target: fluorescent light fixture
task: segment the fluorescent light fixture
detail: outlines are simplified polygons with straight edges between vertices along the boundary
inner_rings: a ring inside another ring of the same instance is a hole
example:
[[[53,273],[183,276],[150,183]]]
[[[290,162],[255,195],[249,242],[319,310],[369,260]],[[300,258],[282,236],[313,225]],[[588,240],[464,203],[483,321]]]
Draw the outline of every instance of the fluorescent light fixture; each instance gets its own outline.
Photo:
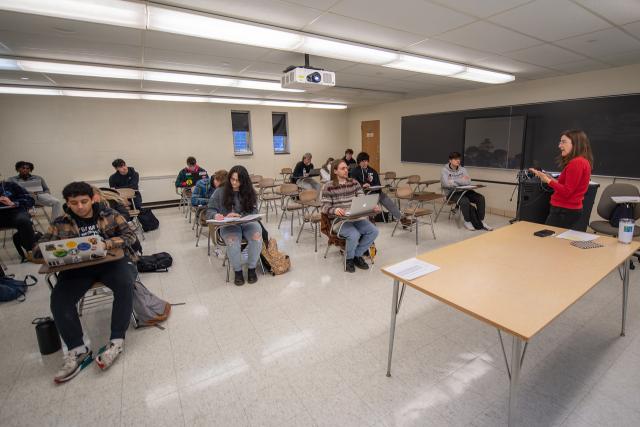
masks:
[[[305,92],[301,90],[282,88],[279,82],[256,81],[252,80],[230,78],[211,76],[192,74],[155,71],[143,71],[143,79],[149,81],[156,81],[178,83],[200,85],[228,87],[237,87],[241,88],[273,91],[296,92]]]
[[[145,5],[141,3],[117,0],[0,0],[0,9],[24,13],[41,15],[82,21],[144,29],[146,25],[146,14]]]
[[[61,95],[61,91],[56,89],[40,88],[34,88],[14,87],[0,86],[0,94],[9,94],[32,95]]]
[[[253,105],[259,105],[263,102],[260,100],[245,99],[235,98],[210,98],[209,101],[211,103],[230,104]]]
[[[461,65],[410,55],[400,54],[402,55],[398,55],[398,59],[390,63],[383,65],[386,67],[416,72],[446,76],[450,76],[464,71],[465,67]]]
[[[386,50],[367,47],[340,41],[335,41],[317,37],[306,36],[301,46],[296,49],[298,52],[311,54],[343,60],[370,64],[379,65],[390,63],[398,58],[398,54]]]
[[[293,107],[306,107],[308,103],[300,102],[278,101],[263,101],[260,105],[271,106]]]
[[[20,68],[17,63],[17,61],[13,59],[10,59],[0,58],[0,70],[20,70]]]
[[[95,77],[114,78],[139,80],[143,77],[141,70],[122,68],[63,63],[27,60],[17,60],[18,65],[23,71],[56,74]]]
[[[507,83],[515,80],[515,76],[509,74],[486,70],[476,68],[472,67],[466,67],[466,70],[464,72],[450,76],[456,78],[475,81],[484,83],[495,84]]]
[[[242,44],[282,50],[292,50],[302,42],[302,36],[293,32],[284,31],[254,24],[250,24],[204,15],[149,5],[147,8],[148,14],[147,28],[150,30],[161,31],[191,36]]]
[[[337,104],[332,104],[312,103],[308,103],[307,102],[306,107],[310,108],[327,109],[347,109],[347,105]]]
[[[142,94],[141,97],[144,100],[164,101],[185,102],[198,102],[205,103],[209,102],[209,98],[206,97],[188,96],[172,95],[154,94]]]
[[[62,95],[65,96],[79,97],[98,98],[123,99],[141,99],[141,95],[134,93],[119,92],[97,91],[75,90],[62,90]]]

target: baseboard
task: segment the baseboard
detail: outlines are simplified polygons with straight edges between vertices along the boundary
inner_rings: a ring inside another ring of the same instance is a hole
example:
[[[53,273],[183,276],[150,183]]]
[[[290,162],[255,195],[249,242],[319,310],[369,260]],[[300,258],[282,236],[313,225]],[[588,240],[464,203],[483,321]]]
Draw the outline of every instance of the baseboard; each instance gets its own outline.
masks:
[[[142,204],[143,209],[144,208],[155,209],[161,209],[166,208],[177,207],[179,204],[179,199],[174,199],[176,200],[167,200],[163,201],[147,202]]]

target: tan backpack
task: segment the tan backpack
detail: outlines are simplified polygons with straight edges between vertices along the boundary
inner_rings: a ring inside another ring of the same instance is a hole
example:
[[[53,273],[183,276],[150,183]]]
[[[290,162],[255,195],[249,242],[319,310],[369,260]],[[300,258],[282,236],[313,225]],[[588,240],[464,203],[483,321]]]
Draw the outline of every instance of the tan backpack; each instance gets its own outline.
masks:
[[[263,240],[261,256],[265,270],[270,271],[272,275],[278,275],[286,273],[290,269],[291,265],[289,256],[278,250],[277,242],[274,238],[270,238],[267,245]]]

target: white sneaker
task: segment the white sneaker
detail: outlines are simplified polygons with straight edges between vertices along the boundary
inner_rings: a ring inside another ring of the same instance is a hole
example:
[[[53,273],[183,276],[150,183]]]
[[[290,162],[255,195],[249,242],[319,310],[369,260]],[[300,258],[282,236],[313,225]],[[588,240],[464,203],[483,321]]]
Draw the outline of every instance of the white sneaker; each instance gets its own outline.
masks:
[[[93,360],[92,352],[85,347],[85,351],[81,353],[77,353],[73,351],[69,351],[63,358],[63,365],[54,377],[54,382],[59,384],[68,381],[73,378]]]
[[[110,367],[123,350],[123,344],[110,341],[107,345],[103,346],[99,351],[99,353],[95,360],[96,363],[100,369],[104,370]]]
[[[465,221],[463,224],[466,229],[470,231],[474,231],[476,230],[472,223],[468,221]]]
[[[484,221],[482,221],[483,228],[488,231],[492,231],[493,229],[494,228],[490,226]]]

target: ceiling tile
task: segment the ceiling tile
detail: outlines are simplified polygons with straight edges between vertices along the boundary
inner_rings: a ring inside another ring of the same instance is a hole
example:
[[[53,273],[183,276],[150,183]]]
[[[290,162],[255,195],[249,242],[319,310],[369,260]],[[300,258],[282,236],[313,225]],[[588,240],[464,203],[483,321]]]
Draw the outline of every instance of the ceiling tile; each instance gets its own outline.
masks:
[[[543,74],[551,71],[549,69],[535,65],[521,62],[513,59],[498,55],[494,55],[474,62],[474,65],[476,65],[510,73],[516,75],[516,78],[528,76],[535,74]]]
[[[531,1],[532,0],[484,0],[480,1],[476,0],[430,0],[436,3],[438,3],[446,7],[475,16],[483,18],[505,11]]]
[[[559,45],[591,57],[597,59],[605,55],[640,49],[640,41],[630,36],[624,32],[616,28],[609,29],[567,39],[556,42]]]
[[[471,49],[437,39],[428,39],[417,44],[410,46],[407,50],[414,53],[428,56],[439,59],[443,59],[457,62],[468,63],[472,61],[480,59],[484,57],[492,55],[492,53],[475,49]]]
[[[0,54],[11,54],[11,50],[6,46],[2,43],[0,41]]]
[[[327,13],[304,28],[303,30],[331,37],[335,37],[347,40],[394,49],[402,49],[408,46],[424,39],[424,36],[419,35],[384,27],[379,25],[335,14]]]
[[[401,70],[385,67],[366,64],[357,64],[345,69],[338,74],[338,76],[344,73],[373,77],[392,79],[401,79],[417,74],[413,72]]]
[[[306,6],[312,8],[326,11],[327,10],[340,1],[341,0],[286,0],[290,3],[294,3],[302,6]]]
[[[206,95],[215,91],[218,87],[198,85],[181,84],[166,82],[142,81],[141,84],[142,90],[156,92],[179,93],[198,95]]]
[[[549,66],[586,59],[584,57],[556,46],[549,44],[544,44],[525,49],[506,53],[505,56],[533,64],[543,66]]]
[[[54,80],[57,86],[66,87],[89,88],[130,91],[139,91],[141,86],[141,82],[137,80],[111,79],[79,76],[78,76],[49,75],[50,78]]]
[[[427,36],[437,34],[473,22],[474,18],[437,5],[428,3],[423,0],[406,0],[384,1],[358,0],[344,0],[332,7],[331,12],[400,30]]]
[[[610,27],[609,23],[568,0],[538,0],[489,18],[489,20],[520,32],[548,41],[553,41]]]
[[[371,89],[375,90],[377,86],[386,83],[386,79],[382,78],[366,76],[356,74],[352,74],[341,72],[336,75],[336,84],[341,87],[360,88],[367,89]]]
[[[54,84],[49,80],[43,75],[39,73],[30,73],[21,71],[5,70],[0,70],[0,83],[7,84],[34,85],[45,85],[49,86]],[[24,77],[28,78],[28,80],[23,80]]]
[[[300,29],[323,13],[317,9],[302,6],[279,0],[245,0],[241,1],[233,0],[165,0],[164,3],[236,18],[254,21],[291,28]]]
[[[640,49],[637,50],[625,52],[602,56],[600,59],[610,64],[617,66],[622,66],[627,65],[636,64],[640,63]]]
[[[613,22],[618,25],[620,25],[635,21],[640,20],[640,2],[636,0],[617,0],[613,1],[593,0],[575,0],[580,4],[594,12]]]
[[[632,34],[636,37],[640,38],[640,21],[623,26],[624,29]]]
[[[600,69],[610,68],[610,65],[605,64],[601,62],[588,59],[554,65],[552,68],[562,71],[570,73],[577,73],[597,70]]]
[[[271,51],[259,59],[262,61],[267,62],[285,65],[285,69],[288,65],[303,66],[305,62],[304,55],[300,53],[274,50]],[[354,62],[345,61],[315,56],[310,56],[310,65],[313,67],[321,68],[332,71],[339,71],[357,64]]]
[[[480,50],[486,50],[498,53],[506,52],[533,46],[542,43],[534,39],[500,27],[487,22],[476,22],[468,26],[439,35],[437,39],[451,42],[463,46]]]
[[[280,80],[281,77],[285,68],[282,64],[278,64],[263,62],[254,62],[240,73],[240,75],[245,76],[250,76],[254,78],[266,78],[272,80]]]
[[[144,67],[167,69],[204,73],[229,75],[238,73],[253,63],[247,60],[198,54],[188,52],[145,48],[144,53]]]

